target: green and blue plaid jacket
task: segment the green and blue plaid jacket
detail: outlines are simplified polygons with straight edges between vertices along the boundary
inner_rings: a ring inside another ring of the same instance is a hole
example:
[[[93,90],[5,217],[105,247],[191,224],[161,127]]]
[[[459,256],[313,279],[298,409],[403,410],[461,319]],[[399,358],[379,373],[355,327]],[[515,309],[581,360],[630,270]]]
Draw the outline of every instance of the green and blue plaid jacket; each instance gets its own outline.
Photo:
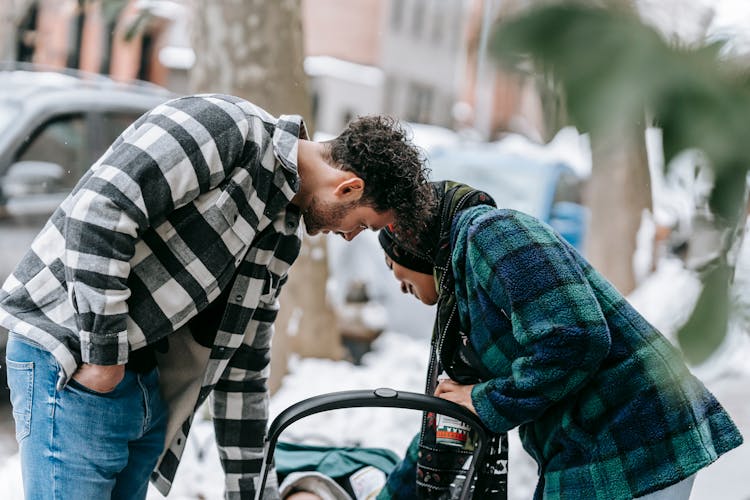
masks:
[[[496,433],[518,427],[523,446],[539,464],[540,478],[535,497],[549,499],[630,499],[661,489],[688,477],[742,443],[742,437],[723,408],[701,382],[691,374],[677,349],[638,313],[615,288],[553,230],[535,218],[519,212],[482,206],[465,210],[455,218],[451,235],[453,272],[461,327],[482,366],[496,377],[473,387],[472,401],[482,421]],[[409,463],[415,453],[410,453],[388,481],[391,493],[405,486],[413,469]]]

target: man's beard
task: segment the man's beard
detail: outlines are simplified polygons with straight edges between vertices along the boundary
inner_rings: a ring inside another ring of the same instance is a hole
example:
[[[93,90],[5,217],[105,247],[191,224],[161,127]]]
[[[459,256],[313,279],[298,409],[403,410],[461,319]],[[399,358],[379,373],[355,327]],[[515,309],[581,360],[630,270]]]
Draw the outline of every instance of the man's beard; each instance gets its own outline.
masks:
[[[302,214],[307,233],[312,236],[323,230],[330,230],[338,225],[348,212],[357,206],[358,202],[334,203],[328,203],[319,201],[316,197],[313,197],[308,207]]]

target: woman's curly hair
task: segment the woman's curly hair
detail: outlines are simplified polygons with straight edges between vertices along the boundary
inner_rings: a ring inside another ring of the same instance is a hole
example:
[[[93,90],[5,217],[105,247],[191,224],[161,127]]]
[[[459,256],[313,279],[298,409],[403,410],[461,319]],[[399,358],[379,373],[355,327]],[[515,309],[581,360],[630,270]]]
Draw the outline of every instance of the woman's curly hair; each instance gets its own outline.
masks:
[[[429,218],[434,196],[427,183],[428,171],[423,151],[413,144],[399,121],[392,117],[381,115],[359,117],[351,122],[341,134],[328,142],[331,160],[340,168],[354,173],[364,180],[365,187],[363,195],[365,202],[379,212],[394,210],[399,232],[410,234],[419,234]]]

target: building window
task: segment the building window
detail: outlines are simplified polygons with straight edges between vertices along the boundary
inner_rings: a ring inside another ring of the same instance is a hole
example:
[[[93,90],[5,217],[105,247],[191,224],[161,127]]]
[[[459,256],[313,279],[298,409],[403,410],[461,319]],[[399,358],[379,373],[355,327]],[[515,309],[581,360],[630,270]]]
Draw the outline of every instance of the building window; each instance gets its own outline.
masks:
[[[151,68],[152,64],[154,47],[155,47],[154,36],[150,33],[144,33],[141,38],[140,63],[137,78],[141,80],[151,81]]]
[[[346,108],[342,114],[343,124],[342,129],[346,127],[355,117],[355,116],[354,112],[350,109]]]
[[[434,99],[434,89],[428,86],[422,84],[412,83],[409,88],[408,103],[406,113],[406,117],[408,121],[420,123],[431,123],[432,117],[432,107]]]
[[[415,0],[412,5],[411,13],[412,17],[411,21],[412,27],[412,34],[415,39],[421,38],[424,27],[424,23],[426,15],[426,6],[423,0]]]
[[[405,0],[392,0],[390,3],[391,12],[390,13],[390,21],[392,30],[398,32],[401,28],[403,23],[404,9]]]
[[[388,75],[385,79],[385,82],[383,90],[383,110],[387,113],[394,113],[396,105],[396,100],[397,82],[393,76]]]
[[[76,15],[72,18],[68,40],[68,54],[66,62],[66,67],[76,69],[80,67],[81,43],[85,19],[84,9],[79,6],[76,10]]]
[[[447,27],[446,45],[452,49],[459,49],[464,39],[464,27],[465,13],[462,4],[459,2],[452,4],[451,10],[453,14],[449,16],[449,21]]]
[[[17,33],[17,60],[21,62],[32,62],[36,45],[37,29],[38,6],[35,2],[29,8],[26,14],[20,24]]]
[[[444,12],[440,5],[434,5],[432,20],[432,24],[431,37],[433,43],[439,44],[444,42],[444,27],[445,19]]]

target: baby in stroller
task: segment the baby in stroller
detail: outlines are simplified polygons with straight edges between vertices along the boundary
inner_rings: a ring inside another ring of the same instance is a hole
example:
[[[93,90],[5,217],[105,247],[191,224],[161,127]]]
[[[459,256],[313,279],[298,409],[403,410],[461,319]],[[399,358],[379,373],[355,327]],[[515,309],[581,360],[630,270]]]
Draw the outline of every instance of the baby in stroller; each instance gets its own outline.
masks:
[[[283,500],[357,500],[374,498],[382,488],[388,475],[400,460],[396,454],[389,450],[382,448],[348,447],[333,447],[306,445],[287,442],[278,442],[275,454],[276,470],[280,484],[280,495]]]

